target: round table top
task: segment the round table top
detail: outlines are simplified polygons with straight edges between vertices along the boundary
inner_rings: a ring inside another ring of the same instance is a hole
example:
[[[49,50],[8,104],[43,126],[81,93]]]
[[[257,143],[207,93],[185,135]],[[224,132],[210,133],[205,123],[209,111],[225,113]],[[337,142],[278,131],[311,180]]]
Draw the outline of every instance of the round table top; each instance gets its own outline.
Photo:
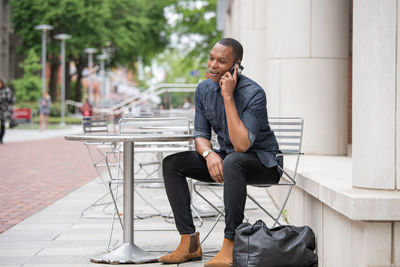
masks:
[[[90,141],[113,142],[134,142],[138,141],[143,142],[147,142],[166,141],[164,142],[173,141],[188,141],[194,139],[194,135],[189,135],[183,134],[179,135],[167,134],[129,134],[107,133],[83,133],[81,134],[68,134],[63,137],[67,140],[78,141]]]

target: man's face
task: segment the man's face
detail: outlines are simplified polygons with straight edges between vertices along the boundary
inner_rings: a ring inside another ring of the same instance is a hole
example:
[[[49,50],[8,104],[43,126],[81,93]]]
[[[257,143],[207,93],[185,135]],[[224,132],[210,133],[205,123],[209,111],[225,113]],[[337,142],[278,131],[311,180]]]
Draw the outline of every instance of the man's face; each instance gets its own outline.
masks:
[[[218,83],[223,75],[228,71],[230,70],[234,63],[234,55],[233,50],[231,47],[220,45],[222,44],[217,43],[212,49],[209,56],[208,65],[210,77],[213,81]]]

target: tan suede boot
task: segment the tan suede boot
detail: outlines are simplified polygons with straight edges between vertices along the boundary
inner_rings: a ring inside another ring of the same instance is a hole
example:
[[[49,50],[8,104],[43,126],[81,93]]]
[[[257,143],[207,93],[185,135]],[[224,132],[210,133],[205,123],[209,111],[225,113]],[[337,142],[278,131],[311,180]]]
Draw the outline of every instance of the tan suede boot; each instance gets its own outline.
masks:
[[[202,252],[199,239],[199,233],[197,232],[191,235],[187,234],[181,235],[181,240],[179,245],[176,250],[171,253],[159,258],[159,262],[166,264],[177,264],[182,263],[188,261],[202,260]]]
[[[222,247],[220,251],[209,261],[204,264],[205,267],[232,267],[233,255],[234,241],[226,238],[224,238]]]

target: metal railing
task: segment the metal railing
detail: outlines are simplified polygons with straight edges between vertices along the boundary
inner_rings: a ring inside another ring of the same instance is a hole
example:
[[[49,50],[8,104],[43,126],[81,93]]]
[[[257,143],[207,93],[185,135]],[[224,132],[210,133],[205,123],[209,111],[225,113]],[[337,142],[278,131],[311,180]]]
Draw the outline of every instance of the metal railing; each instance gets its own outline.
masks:
[[[139,95],[131,96],[118,103],[113,106],[106,108],[100,108],[94,107],[92,111],[100,115],[106,115],[110,116],[114,118],[124,113],[128,112],[131,108],[142,104],[149,100],[153,96],[158,96],[164,93],[173,92],[194,92],[197,84],[174,84],[162,83],[164,84],[159,84],[154,87],[140,93]],[[76,109],[79,109],[82,105],[82,103],[71,100],[66,100],[66,104],[69,105],[75,106]]]

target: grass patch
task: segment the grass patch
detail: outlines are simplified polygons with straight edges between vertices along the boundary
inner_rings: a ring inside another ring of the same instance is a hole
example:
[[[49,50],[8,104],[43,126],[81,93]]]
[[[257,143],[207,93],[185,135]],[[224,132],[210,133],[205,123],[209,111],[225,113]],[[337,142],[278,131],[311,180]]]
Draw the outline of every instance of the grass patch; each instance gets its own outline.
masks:
[[[64,122],[67,124],[81,124],[81,118],[79,117],[65,117]],[[49,124],[60,124],[61,122],[61,118],[59,117],[49,117]],[[39,123],[39,117],[34,117],[33,119],[33,123]]]

